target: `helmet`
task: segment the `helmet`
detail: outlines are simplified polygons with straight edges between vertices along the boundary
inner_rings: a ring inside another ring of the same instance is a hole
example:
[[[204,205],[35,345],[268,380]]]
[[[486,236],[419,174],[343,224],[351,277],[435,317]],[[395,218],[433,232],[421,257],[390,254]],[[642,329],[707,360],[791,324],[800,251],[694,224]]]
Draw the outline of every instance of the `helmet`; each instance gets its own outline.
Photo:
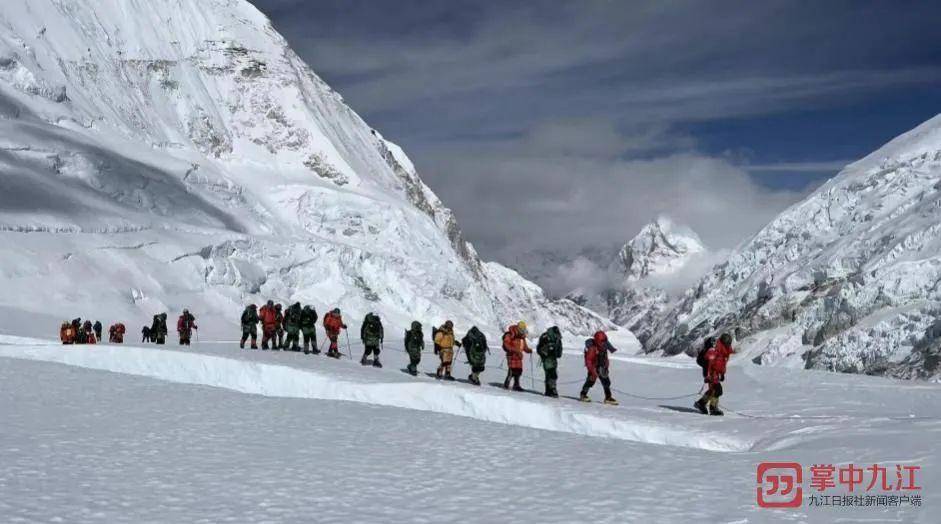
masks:
[[[183,314],[188,314],[189,312],[189,310],[185,308],[183,310]]]
[[[517,327],[516,325],[517,329],[520,333],[526,333],[527,331],[527,326],[526,322],[522,320],[518,322]]]
[[[608,340],[607,336],[604,332],[599,330],[594,334],[593,339],[596,344],[603,344],[607,342]]]
[[[273,307],[274,305],[274,304],[273,300],[268,300],[266,304],[269,307]]]
[[[332,310],[332,313],[336,314],[340,314],[341,312],[340,308],[337,307]]]
[[[275,309],[277,310],[281,310],[282,308],[282,304],[279,303],[275,305]]]
[[[248,307],[252,309],[256,309],[257,307],[257,305],[255,304],[250,304]]]
[[[451,320],[447,320],[444,325],[445,328],[448,329],[453,329],[453,323]]]
[[[715,337],[707,337],[704,341],[703,349],[706,350],[711,348],[715,345],[716,341]]]
[[[418,321],[413,321],[411,325],[411,329],[414,330],[419,330],[422,328],[422,324]]]
[[[732,337],[729,333],[725,332],[727,333],[722,333],[719,338],[720,341],[726,346],[731,346],[731,345],[733,341]]]

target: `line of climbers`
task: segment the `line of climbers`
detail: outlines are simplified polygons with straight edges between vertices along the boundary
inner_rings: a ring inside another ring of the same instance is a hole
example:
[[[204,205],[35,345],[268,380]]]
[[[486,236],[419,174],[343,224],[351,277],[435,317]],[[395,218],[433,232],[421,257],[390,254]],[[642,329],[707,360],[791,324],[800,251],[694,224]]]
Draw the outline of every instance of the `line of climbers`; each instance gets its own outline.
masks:
[[[101,342],[103,326],[99,320],[93,323],[89,320],[82,321],[80,317],[70,321],[65,321],[60,325],[60,339],[63,344],[95,344]],[[166,313],[161,313],[153,316],[152,325],[142,327],[142,342],[153,342],[157,344],[165,344],[167,335]],[[198,329],[194,316],[185,308],[177,321],[177,329],[180,345],[190,345],[193,331]],[[120,321],[108,327],[109,343],[122,344],[126,333],[126,326]]]
[[[85,320],[83,323],[81,318],[76,318],[71,321],[63,321],[60,327],[60,341],[64,344],[68,345],[73,344],[95,344],[101,340],[101,335],[103,327],[100,321],[96,320],[93,324],[90,320]]]
[[[259,349],[257,325],[262,323],[262,336],[261,349],[302,351],[306,354],[319,354],[316,331],[317,313],[313,306],[294,303],[282,314],[283,307],[270,300],[263,306],[249,305],[242,311],[240,348],[250,341],[250,349]],[[480,374],[484,372],[490,349],[485,335],[474,325],[458,342],[451,319],[438,327],[432,327],[431,339],[439,362],[435,375],[436,379],[453,381],[452,368],[456,348],[462,349],[472,370],[467,380],[470,384],[481,385]],[[616,351],[603,331],[599,331],[585,342],[584,360],[588,372],[578,400],[589,401],[588,391],[600,380],[607,404],[618,404],[611,392],[608,354]],[[503,384],[503,388],[521,392],[520,378],[523,374],[524,355],[533,353],[526,340],[528,333],[526,322],[521,321],[507,329],[502,338],[502,347],[507,361],[507,374]],[[562,335],[558,327],[553,325],[539,337],[536,352],[540,357],[545,376],[545,396],[557,398],[558,361],[563,355]],[[361,324],[360,335],[364,348],[360,364],[383,367],[379,359],[384,339],[384,329],[379,315],[369,312]],[[410,356],[406,371],[416,377],[425,346],[422,324],[414,320],[404,334],[405,352]],[[323,326],[330,342],[327,356],[337,358],[341,356],[338,344],[340,333],[347,328],[339,308],[334,308],[323,317]],[[303,344],[299,344],[299,334],[303,334]]]
[[[142,338],[142,342],[151,342],[160,345],[165,344],[168,335],[167,318],[167,313],[160,313],[153,316],[151,326],[144,325],[141,330]],[[195,317],[188,309],[184,308],[177,321],[178,345],[190,345],[193,336],[193,332],[198,330]]]

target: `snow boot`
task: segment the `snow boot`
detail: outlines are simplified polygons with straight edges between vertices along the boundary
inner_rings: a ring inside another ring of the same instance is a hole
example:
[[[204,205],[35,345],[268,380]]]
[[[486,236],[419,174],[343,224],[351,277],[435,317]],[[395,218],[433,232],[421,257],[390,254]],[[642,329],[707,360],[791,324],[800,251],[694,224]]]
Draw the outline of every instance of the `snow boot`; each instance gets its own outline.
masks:
[[[417,376],[418,374],[417,368],[411,368],[409,369],[408,370],[409,374],[413,376]]]
[[[615,406],[619,405],[619,402],[615,399],[612,397],[610,397],[605,399],[603,403],[607,405],[611,405]]]
[[[443,375],[441,368],[438,368],[438,369],[436,372],[435,378],[438,380],[442,379]]]
[[[245,344],[243,340],[241,343],[240,341],[240,349],[245,349]]]
[[[360,364],[364,366],[369,365],[369,362],[366,357],[367,356],[363,356],[360,361]]]
[[[503,388],[509,390],[510,388],[510,379],[509,376],[504,382],[503,384]]]
[[[694,407],[702,414],[709,414],[709,412],[706,406],[705,400],[701,398],[695,402],[694,403]]]
[[[715,416],[723,416],[724,412],[720,409],[717,407],[710,409],[709,414]]]
[[[468,380],[471,384],[479,386],[481,385],[480,380],[473,375],[475,374],[471,374],[468,376]]]
[[[582,402],[589,403],[591,402],[590,396],[589,398],[588,395],[584,393],[581,393],[578,400]]]
[[[378,358],[375,358],[372,363],[372,366],[376,368],[382,368],[382,365]]]

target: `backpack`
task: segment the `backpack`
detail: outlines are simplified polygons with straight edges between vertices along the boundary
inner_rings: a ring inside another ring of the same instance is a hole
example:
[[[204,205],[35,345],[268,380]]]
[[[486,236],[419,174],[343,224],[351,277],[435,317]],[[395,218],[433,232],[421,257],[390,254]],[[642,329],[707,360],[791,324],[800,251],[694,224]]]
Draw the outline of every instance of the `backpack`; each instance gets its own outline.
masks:
[[[363,327],[364,338],[372,340],[378,340],[382,338],[382,333],[381,335],[382,328],[380,320],[376,315],[370,315],[366,317]]]
[[[697,355],[696,359],[696,363],[704,370],[707,368],[708,364],[706,359],[706,355],[709,349],[715,346],[715,337],[709,337],[704,341],[704,345]]]

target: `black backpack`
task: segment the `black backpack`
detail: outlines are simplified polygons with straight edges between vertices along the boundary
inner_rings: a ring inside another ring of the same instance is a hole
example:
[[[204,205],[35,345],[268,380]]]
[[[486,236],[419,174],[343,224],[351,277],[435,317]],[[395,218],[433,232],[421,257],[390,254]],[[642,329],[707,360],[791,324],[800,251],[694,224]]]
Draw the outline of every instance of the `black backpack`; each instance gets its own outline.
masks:
[[[703,348],[698,353],[696,358],[696,362],[705,372],[706,366],[707,368],[706,354],[708,350],[715,346],[716,340],[714,337],[709,337],[705,339]]]

